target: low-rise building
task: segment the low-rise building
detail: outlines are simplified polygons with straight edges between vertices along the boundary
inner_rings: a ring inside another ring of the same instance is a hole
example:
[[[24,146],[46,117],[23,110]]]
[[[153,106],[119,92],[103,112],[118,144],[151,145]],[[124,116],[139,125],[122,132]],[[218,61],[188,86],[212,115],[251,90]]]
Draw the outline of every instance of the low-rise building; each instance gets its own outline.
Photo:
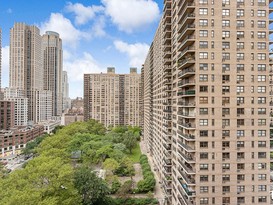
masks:
[[[22,148],[24,148],[29,141],[31,141],[40,136],[44,133],[44,127],[40,125],[36,125],[32,126],[21,126],[15,127],[9,130],[1,130],[0,133],[0,159],[10,155],[13,155],[20,154]]]

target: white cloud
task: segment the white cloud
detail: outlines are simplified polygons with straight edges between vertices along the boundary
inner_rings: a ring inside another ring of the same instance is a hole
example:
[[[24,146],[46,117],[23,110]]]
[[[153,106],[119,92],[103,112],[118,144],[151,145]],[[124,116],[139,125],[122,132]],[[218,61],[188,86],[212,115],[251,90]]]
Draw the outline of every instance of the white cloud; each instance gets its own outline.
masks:
[[[8,87],[9,85],[9,46],[4,46],[6,47],[2,47],[2,87]]]
[[[104,16],[98,16],[100,17],[96,18],[96,20],[92,27],[91,32],[93,36],[98,37],[102,37],[106,35],[106,33],[104,29],[105,27],[105,22],[106,20]]]
[[[78,41],[80,41],[82,37],[83,38],[88,38],[91,36],[86,33],[76,29],[73,25],[69,19],[65,18],[62,14],[58,13],[51,13],[49,20],[41,24],[40,28],[41,30],[42,35],[43,34],[47,31],[54,31],[59,33],[61,38],[62,38],[64,46],[65,45],[72,46],[72,47],[77,45]]]
[[[118,50],[123,53],[125,53],[129,56],[130,60],[130,66],[132,67],[136,67],[140,68],[144,62],[149,49],[149,45],[144,43],[141,43],[129,44],[125,42],[121,41],[115,41],[114,44],[117,50]]]
[[[157,3],[152,0],[123,0],[121,3],[121,0],[102,0],[102,4],[103,3],[105,7],[105,11],[106,15],[110,16],[113,23],[117,25],[120,30],[123,31],[130,33],[135,30],[143,28],[143,26],[146,26],[156,21],[160,16],[160,11],[158,6]]]
[[[84,52],[81,58],[73,57],[75,58],[70,58],[70,60],[64,61],[64,65],[63,67],[68,73],[68,75],[70,82],[76,82],[83,81],[83,74],[86,73],[99,73],[105,71],[105,69],[101,69],[97,62],[95,60],[90,53]]]
[[[85,24],[89,21],[95,17],[96,13],[102,12],[104,9],[104,7],[102,6],[95,6],[97,5],[89,6],[85,7],[85,6],[79,3],[71,4],[73,3],[69,2],[66,7],[66,10],[75,14],[75,22],[77,25],[81,25]]]

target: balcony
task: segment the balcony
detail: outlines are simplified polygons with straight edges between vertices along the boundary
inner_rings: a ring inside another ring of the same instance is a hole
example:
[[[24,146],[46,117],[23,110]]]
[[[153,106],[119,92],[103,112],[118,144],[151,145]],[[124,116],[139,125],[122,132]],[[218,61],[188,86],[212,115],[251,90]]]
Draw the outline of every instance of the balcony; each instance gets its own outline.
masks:
[[[191,156],[193,155],[189,153],[185,154],[183,153],[181,149],[180,150],[179,148],[178,153],[183,159],[185,161],[190,164],[196,163],[195,158],[196,157]]]
[[[170,72],[164,72],[163,77],[166,78],[171,78],[172,77],[172,73]]]
[[[189,46],[185,48],[184,48],[178,56],[178,60],[181,60],[186,54],[189,55],[193,56],[194,54],[192,53],[195,53],[195,46]]]
[[[186,184],[180,179],[177,180],[181,183],[180,184],[187,196],[191,197],[196,195],[196,194],[195,190],[194,190]]]
[[[181,5],[183,6],[178,7],[180,8],[178,12],[178,15],[182,15],[186,12],[188,13],[193,12],[193,11],[195,8],[195,3],[193,1],[189,2],[190,1],[183,1],[185,2]]]
[[[195,116],[196,118],[195,113],[184,112],[182,111],[178,111],[178,113],[177,113],[180,117],[185,118],[195,118]]]
[[[195,129],[196,127],[196,125],[194,123],[188,122],[179,121],[178,124],[178,125],[183,127],[185,129]]]
[[[195,107],[196,106],[195,102],[188,102],[182,101],[178,101],[178,103],[176,103],[180,106],[187,107]]]
[[[190,76],[195,75],[195,70],[191,68],[186,68],[188,69],[185,69],[179,72],[178,74],[178,78],[182,79]]]
[[[171,62],[172,64],[171,58],[164,58],[164,65],[171,65]],[[170,51],[169,53],[171,54]],[[168,53],[168,52],[167,51],[167,53]]]
[[[193,12],[189,13],[187,13],[184,15],[179,16],[178,21],[178,25],[181,25],[183,28],[183,25],[192,24],[195,20],[195,13]]]
[[[196,183],[194,178],[189,175],[185,174],[183,170],[179,170],[180,175],[181,175],[183,180],[185,181],[187,185],[192,186],[196,185],[194,184]]]
[[[195,96],[195,90],[188,90],[184,92],[182,91],[177,92],[177,96],[187,97],[188,96]]]
[[[179,31],[180,35],[178,37],[179,40],[183,39],[186,35],[190,35],[195,32],[195,24],[189,24],[184,27],[184,25],[182,25],[179,27],[180,31],[183,27],[184,28],[180,33]]]
[[[188,165],[181,161],[183,160],[179,159],[178,160],[178,161],[180,165],[187,174],[195,174],[195,170],[196,171],[192,166]]]
[[[195,141],[195,136],[190,134],[186,134],[184,133],[180,130],[177,131],[177,132],[180,137],[188,141]]]
[[[181,198],[178,198],[178,199],[180,203],[181,204],[192,205],[196,205],[196,203],[192,200],[194,199],[191,199],[187,198],[187,196],[183,194],[180,190],[180,189],[179,187],[179,192],[181,196]]]
[[[164,109],[163,112],[167,113],[171,113],[172,111],[169,109]]]
[[[172,166],[172,162],[171,159],[166,159],[166,158],[162,161],[164,161],[164,166]]]
[[[185,79],[178,82],[178,87],[180,88],[188,86],[194,86],[195,84],[195,80],[193,79],[194,80]]]
[[[180,140],[178,140],[178,145],[179,145],[185,150],[188,152],[195,152],[195,147],[192,147],[186,144],[185,144]]]
[[[163,71],[165,72],[167,72],[171,71],[172,67],[169,65],[165,65]]]

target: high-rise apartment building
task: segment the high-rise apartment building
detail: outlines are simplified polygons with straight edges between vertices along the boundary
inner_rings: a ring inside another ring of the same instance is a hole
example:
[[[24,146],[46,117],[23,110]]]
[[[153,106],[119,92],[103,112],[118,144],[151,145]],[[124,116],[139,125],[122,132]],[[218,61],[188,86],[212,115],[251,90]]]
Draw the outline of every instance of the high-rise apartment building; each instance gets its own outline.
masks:
[[[44,83],[44,90],[48,90],[52,92],[52,116],[61,116],[62,112],[63,96],[62,84],[63,72],[62,41],[58,33],[50,31],[47,31],[42,37],[42,53],[43,57]]]
[[[27,126],[28,120],[28,98],[26,98],[25,93],[25,91],[23,90],[11,88],[4,88],[3,91],[4,96],[4,100],[11,101],[15,102],[14,103],[14,125],[17,126]]]
[[[115,74],[115,68],[107,68],[107,73],[95,74],[84,74],[84,116],[85,120],[91,119],[95,119],[99,121],[107,126],[112,125],[130,125],[139,126],[141,125],[140,112],[140,76],[137,72],[136,68],[130,68],[130,74]]]
[[[47,92],[43,91],[44,85],[44,73],[42,57],[42,39],[39,28],[35,26],[29,25],[22,23],[15,23],[13,27],[10,30],[10,65],[9,80],[10,88],[24,90],[27,98],[28,98],[28,121],[39,122],[37,120],[45,118],[40,116],[47,116],[48,110],[43,113],[37,114],[37,110],[41,110],[40,107],[46,107],[42,105],[43,102],[36,99],[44,99],[44,95],[48,94],[52,95],[50,90]],[[47,96],[46,98],[48,102],[48,100],[52,100],[52,96]],[[49,113],[52,113],[51,109]],[[36,96],[41,95],[38,97]]]
[[[153,159],[164,189],[167,202],[172,205],[192,205],[207,204],[211,205],[258,204],[270,204],[271,199],[270,192],[270,104],[272,100],[268,95],[273,91],[269,84],[270,80],[269,75],[272,65],[270,57],[269,24],[273,22],[267,19],[273,10],[269,7],[270,0],[188,0],[165,0],[163,14],[153,42],[151,46],[143,68],[144,110],[144,136]]]

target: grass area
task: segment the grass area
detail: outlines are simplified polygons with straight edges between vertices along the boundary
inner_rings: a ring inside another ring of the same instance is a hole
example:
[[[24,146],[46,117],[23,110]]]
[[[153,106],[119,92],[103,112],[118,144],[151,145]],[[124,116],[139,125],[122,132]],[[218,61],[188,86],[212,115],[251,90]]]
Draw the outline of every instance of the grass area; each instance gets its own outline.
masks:
[[[139,163],[140,155],[141,157],[141,152],[139,142],[136,147],[132,150],[132,154],[129,154],[128,156],[133,162],[134,163]]]

